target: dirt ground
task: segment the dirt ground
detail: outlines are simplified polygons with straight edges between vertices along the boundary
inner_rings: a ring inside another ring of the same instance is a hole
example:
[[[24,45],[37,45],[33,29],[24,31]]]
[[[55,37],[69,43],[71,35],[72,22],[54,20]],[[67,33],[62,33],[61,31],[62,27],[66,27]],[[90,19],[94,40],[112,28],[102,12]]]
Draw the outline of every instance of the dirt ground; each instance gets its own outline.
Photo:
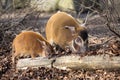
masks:
[[[36,31],[40,33],[44,36],[45,36],[45,25],[52,13],[38,13],[36,12],[27,14],[26,11],[18,10],[20,11],[15,11],[14,13],[2,14],[0,20],[0,80],[120,80],[120,69],[108,70],[102,70],[104,69],[96,70],[83,70],[85,69],[67,71],[54,68],[47,68],[43,67],[36,69],[38,68],[29,68],[25,70],[14,70],[16,69],[12,67],[11,56],[11,52],[12,48],[11,47],[12,41],[16,35],[22,31],[23,30],[31,30]],[[120,40],[118,40],[118,37],[111,32],[105,25],[105,20],[99,16],[98,15],[94,15],[93,17],[88,19],[87,25],[86,28],[88,29],[89,35],[89,50],[87,53],[87,55],[110,54],[108,55],[112,56],[119,56],[120,52]],[[100,44],[106,42],[104,41],[108,41],[108,42],[98,47],[93,47],[90,45]]]

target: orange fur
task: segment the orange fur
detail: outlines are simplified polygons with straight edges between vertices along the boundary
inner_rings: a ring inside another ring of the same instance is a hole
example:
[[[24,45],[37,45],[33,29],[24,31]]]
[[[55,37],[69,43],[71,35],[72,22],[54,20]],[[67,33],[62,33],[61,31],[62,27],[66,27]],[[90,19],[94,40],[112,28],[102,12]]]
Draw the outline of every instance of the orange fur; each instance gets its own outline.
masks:
[[[38,55],[45,57],[47,53],[52,51],[52,48],[50,44],[46,41],[44,37],[41,37],[43,36],[37,33],[38,32],[29,31],[25,31],[23,32],[22,32],[18,35],[17,35],[13,41],[12,48],[12,59],[14,63],[14,58],[18,57],[19,56],[24,56],[29,55],[33,58]]]
[[[76,37],[80,35],[78,34],[82,31],[83,31],[87,30],[85,28],[80,26],[78,22],[71,16],[68,14],[64,12],[58,12],[56,13],[52,16],[50,18],[47,23],[46,28],[46,37],[48,42],[49,42],[52,46],[54,42],[56,44],[58,45],[62,48],[64,49],[66,46],[70,46],[70,48],[72,44],[72,40],[76,38],[78,38]],[[71,29],[72,28],[74,29]]]

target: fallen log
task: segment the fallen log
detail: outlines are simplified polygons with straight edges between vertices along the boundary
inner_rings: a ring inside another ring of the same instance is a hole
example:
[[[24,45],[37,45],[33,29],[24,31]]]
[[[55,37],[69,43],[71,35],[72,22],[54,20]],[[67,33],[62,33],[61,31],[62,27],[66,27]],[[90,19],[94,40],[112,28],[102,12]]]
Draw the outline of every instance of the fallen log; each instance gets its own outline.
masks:
[[[37,57],[34,59],[31,58],[19,59],[16,66],[17,69],[27,69],[29,67],[37,68],[38,67],[50,67],[51,69],[51,63],[53,60],[54,59],[50,59],[43,57]]]
[[[108,55],[97,55],[87,56],[81,57],[78,55],[68,55],[70,56],[65,56],[57,57],[54,63],[53,62],[53,67],[55,67],[59,69],[111,69],[120,68],[120,56],[115,56],[111,57]],[[42,58],[43,57],[38,57],[34,59],[29,58],[23,59],[19,59],[17,65],[17,69],[26,69],[28,67],[47,67],[51,68],[51,63],[52,63],[54,59]]]

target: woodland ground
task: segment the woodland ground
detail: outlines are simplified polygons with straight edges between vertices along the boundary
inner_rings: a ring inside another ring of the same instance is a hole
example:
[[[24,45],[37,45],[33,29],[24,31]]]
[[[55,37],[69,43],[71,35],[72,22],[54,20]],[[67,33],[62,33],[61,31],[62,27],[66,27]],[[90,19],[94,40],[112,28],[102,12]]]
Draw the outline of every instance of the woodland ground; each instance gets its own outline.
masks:
[[[68,71],[64,70],[60,70],[55,68],[49,69],[51,68],[46,68],[42,67],[37,69],[28,68],[27,70],[23,70],[15,71],[15,69],[10,65],[12,65],[11,58],[11,47],[12,41],[16,35],[22,31],[23,30],[31,30],[39,32],[44,36],[45,36],[45,25],[52,13],[36,13],[38,12],[31,13],[33,12],[26,13],[26,10],[21,10],[11,13],[6,13],[1,15],[0,22],[0,80],[41,80],[120,80],[120,69],[108,70],[102,70],[104,69],[96,70],[84,70],[84,69]],[[107,43],[102,45],[102,46],[94,48],[93,47],[89,47],[90,49],[91,50],[87,52],[87,55],[109,54],[111,56],[119,56],[120,52],[120,41],[116,40],[119,38],[111,32],[110,32],[107,26],[105,26],[105,20],[101,17],[98,15],[94,15],[93,17],[89,18],[87,24],[86,28],[88,29],[89,35],[89,45],[98,44],[100,44],[110,39]]]

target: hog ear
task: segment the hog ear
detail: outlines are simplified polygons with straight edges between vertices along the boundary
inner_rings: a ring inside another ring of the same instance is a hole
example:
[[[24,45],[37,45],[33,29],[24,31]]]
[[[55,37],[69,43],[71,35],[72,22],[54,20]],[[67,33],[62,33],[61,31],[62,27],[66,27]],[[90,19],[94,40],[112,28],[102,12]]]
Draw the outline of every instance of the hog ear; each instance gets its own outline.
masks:
[[[38,39],[37,39],[41,44],[43,48],[47,45],[45,42],[46,41],[42,41]]]
[[[75,38],[75,44],[80,45],[82,44],[82,40],[81,37],[77,36],[79,37]]]

